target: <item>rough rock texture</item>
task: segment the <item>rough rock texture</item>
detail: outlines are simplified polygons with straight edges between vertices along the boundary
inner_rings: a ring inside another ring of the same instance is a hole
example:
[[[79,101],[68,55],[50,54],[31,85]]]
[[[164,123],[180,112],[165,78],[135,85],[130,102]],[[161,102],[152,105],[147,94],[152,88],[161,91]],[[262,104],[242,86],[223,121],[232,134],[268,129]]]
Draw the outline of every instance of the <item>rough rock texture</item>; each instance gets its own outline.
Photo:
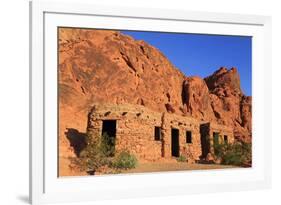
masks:
[[[251,104],[251,98],[244,95],[240,87],[240,78],[236,68],[232,68],[229,70],[223,67],[216,71],[210,76],[204,79],[209,89],[211,104],[213,110],[216,117],[217,122],[225,125],[233,127],[236,139],[251,142],[251,121],[252,117]]]
[[[69,156],[74,156],[74,151],[71,145],[75,136],[67,130],[74,129],[79,133],[85,133],[87,125],[87,114],[93,103],[110,103],[121,104],[126,103],[143,105],[144,106],[160,112],[165,111],[181,113],[180,108],[182,104],[181,97],[181,92],[184,75],[170,63],[167,59],[160,51],[143,41],[137,41],[130,37],[114,31],[60,28],[59,33],[59,119],[59,154],[61,158],[66,158]]]
[[[155,48],[142,41],[136,41],[131,37],[123,35],[118,32],[108,31],[60,29],[60,39],[65,39],[60,41],[60,77],[61,75],[60,86],[62,92],[73,93],[66,97],[68,98],[76,95],[76,100],[72,99],[66,103],[75,102],[78,98],[84,108],[83,101],[94,102],[112,102],[118,104],[125,103],[140,104],[158,111],[162,111],[166,110],[165,104],[169,103],[175,109],[179,111],[178,107],[181,105],[181,88],[184,75],[169,62],[166,57]]]
[[[210,76],[205,78],[205,80],[210,91],[218,94],[225,95],[230,94],[229,92],[233,93],[231,94],[236,94],[238,95],[242,93],[240,86],[240,78],[236,68],[231,68],[230,70],[226,69],[228,68],[222,67],[220,69],[216,71]]]
[[[87,114],[94,103],[130,104],[141,105],[157,112],[164,112],[195,117],[200,120],[213,121],[234,127],[236,138],[249,141],[251,137],[251,97],[244,96],[241,90],[239,76],[236,69],[221,68],[212,75],[203,80],[198,77],[187,77],[169,62],[167,58],[156,48],[143,41],[138,41],[127,35],[114,31],[86,29],[59,28],[59,65],[58,70],[59,76],[59,158],[66,158],[70,156],[76,156],[73,147],[75,137],[85,135],[87,124]],[[66,166],[60,163],[60,167]]]
[[[216,119],[213,110],[211,106],[211,99],[209,94],[209,90],[204,80],[200,78],[195,76],[196,77],[188,77],[184,80],[183,85],[182,95],[184,107],[184,113],[188,113],[192,116],[201,120],[211,121],[215,121]]]
[[[93,137],[100,137],[100,133],[102,133],[102,125],[104,120],[109,120],[118,119],[118,128],[116,131],[116,140],[115,151],[119,151],[127,149],[136,156],[137,156],[140,161],[158,161],[164,158],[168,159],[172,157],[171,153],[171,127],[178,130],[179,142],[179,154],[185,157],[191,162],[199,159],[202,153],[200,138],[200,121],[194,118],[172,114],[165,112],[162,113],[153,111],[144,107],[145,106],[126,104],[119,105],[111,104],[95,104],[92,110],[89,114],[88,131],[89,135]],[[161,140],[155,140],[154,132],[155,127],[161,128]],[[186,130],[192,131],[192,143],[186,143]]]
[[[250,142],[251,140],[252,120],[251,101],[251,97],[243,95],[240,85],[240,78],[236,68],[231,68],[229,71],[226,67],[222,67],[211,75],[205,78],[204,80],[198,77],[186,77],[183,83],[182,97],[184,106],[183,107],[183,112],[189,114],[194,117],[204,121],[217,122],[217,123],[233,127],[236,139]]]

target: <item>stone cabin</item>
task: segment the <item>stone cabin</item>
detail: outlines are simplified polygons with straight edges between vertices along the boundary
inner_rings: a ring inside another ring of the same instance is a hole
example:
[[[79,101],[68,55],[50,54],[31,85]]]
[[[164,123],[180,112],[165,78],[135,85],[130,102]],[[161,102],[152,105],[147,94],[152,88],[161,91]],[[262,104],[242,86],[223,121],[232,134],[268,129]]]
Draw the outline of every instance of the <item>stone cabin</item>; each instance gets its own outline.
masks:
[[[133,154],[141,161],[156,161],[166,159],[170,159],[174,157],[185,156],[189,162],[194,162],[202,158],[206,157],[209,152],[214,153],[213,144],[218,143],[223,141],[231,143],[234,141],[233,129],[225,126],[207,122],[203,122],[191,117],[163,112],[163,113],[153,111],[140,105],[120,104],[121,105],[111,104],[96,104],[89,113],[88,118],[88,124],[87,131],[90,136],[95,137],[101,137],[105,133],[115,138],[115,151],[122,150],[128,150]]]

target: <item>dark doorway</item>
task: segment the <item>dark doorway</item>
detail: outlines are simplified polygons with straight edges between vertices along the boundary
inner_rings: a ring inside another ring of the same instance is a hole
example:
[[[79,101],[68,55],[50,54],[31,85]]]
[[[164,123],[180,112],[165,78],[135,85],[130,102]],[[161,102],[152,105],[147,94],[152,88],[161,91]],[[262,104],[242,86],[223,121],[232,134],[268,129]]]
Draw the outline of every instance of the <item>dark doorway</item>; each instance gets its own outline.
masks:
[[[210,154],[210,134],[209,136],[210,131],[209,127],[209,123],[204,123],[206,124],[201,124],[200,127],[200,134],[201,146],[202,154],[201,158],[205,159],[207,156],[209,152]]]
[[[228,136],[226,135],[224,135],[224,141],[227,145],[228,141]]]
[[[179,157],[179,130],[177,129],[172,129],[171,132],[171,146],[172,156],[177,157]]]
[[[116,120],[103,120],[102,129],[102,142],[105,148],[106,155],[109,156],[114,156],[115,148],[116,130]]]

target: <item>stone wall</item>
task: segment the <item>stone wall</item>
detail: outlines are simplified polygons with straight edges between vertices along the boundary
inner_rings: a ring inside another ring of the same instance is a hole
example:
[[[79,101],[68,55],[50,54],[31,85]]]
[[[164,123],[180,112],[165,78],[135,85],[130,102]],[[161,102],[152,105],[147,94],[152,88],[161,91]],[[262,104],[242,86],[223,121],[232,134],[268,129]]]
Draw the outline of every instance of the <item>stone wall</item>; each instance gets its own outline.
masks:
[[[201,137],[202,149],[202,156],[205,157],[206,157],[208,153],[214,153],[213,145],[214,139],[214,133],[217,133],[219,137],[218,139],[218,143],[224,143],[225,141],[224,136],[228,137],[227,138],[227,143],[233,143],[235,139],[234,140],[234,135],[233,131],[234,130],[229,127],[215,123],[207,122],[203,123],[201,123],[200,128]]]
[[[162,127],[163,131],[164,149],[164,157],[171,157],[171,132],[172,128],[180,130],[179,131],[179,143],[180,155],[185,156],[188,160],[189,162],[193,162],[196,160],[198,160],[202,153],[201,152],[200,132],[199,121],[193,118],[185,116],[176,115],[174,114],[164,113],[163,125]],[[191,136],[192,143],[186,143],[186,133],[187,131],[191,131]]]
[[[115,148],[116,152],[123,150],[128,150],[133,154],[141,161],[156,161],[164,158],[167,159],[172,158],[172,129],[177,129],[179,133],[179,156],[185,156],[190,163],[192,163],[199,159],[202,154],[201,136],[200,131],[202,126],[199,121],[191,117],[184,116],[163,112],[164,113],[155,112],[140,105],[120,104],[121,105],[111,104],[96,104],[93,107],[88,116],[88,125],[87,130],[88,134],[94,137],[100,137],[102,133],[103,120],[116,120],[116,141]],[[229,128],[214,124],[206,123],[204,124],[209,128],[208,132],[211,137],[210,132],[218,132],[224,135],[228,135],[230,140],[232,141],[233,133]],[[161,137],[159,140],[155,140],[155,127],[159,127],[161,131]],[[191,131],[191,143],[187,143],[186,138],[186,132]]]
[[[162,157],[161,148],[162,144],[161,141],[154,141],[154,130],[155,126],[161,127],[161,121],[162,115],[161,113],[153,112],[149,111],[142,106],[135,106],[123,104],[119,105],[101,104],[103,105],[95,105],[89,115],[88,129],[88,133],[93,136],[101,136],[102,132],[102,126],[103,120],[116,120],[116,140],[115,149],[117,152],[121,150],[128,150],[135,155],[141,160],[147,160],[152,161],[157,160]]]
[[[215,123],[209,123],[210,125],[210,133],[215,133],[213,132],[219,133],[219,143],[225,142],[224,141],[223,137],[226,136],[227,136],[227,139],[228,143],[233,143],[234,141],[234,136],[233,129],[230,128],[226,126]]]

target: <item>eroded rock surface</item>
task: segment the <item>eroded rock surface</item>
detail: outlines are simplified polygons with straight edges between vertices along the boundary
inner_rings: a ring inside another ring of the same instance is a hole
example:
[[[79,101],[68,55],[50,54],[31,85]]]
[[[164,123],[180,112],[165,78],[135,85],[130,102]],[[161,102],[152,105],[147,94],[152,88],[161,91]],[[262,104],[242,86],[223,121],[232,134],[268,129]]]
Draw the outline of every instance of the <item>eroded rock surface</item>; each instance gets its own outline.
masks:
[[[131,104],[141,105],[158,112],[167,112],[185,116],[192,116],[200,120],[213,121],[229,126],[233,126],[236,138],[242,140],[251,141],[251,97],[246,96],[241,92],[239,75],[236,68],[229,69],[221,68],[210,76],[203,79],[196,77],[187,77],[179,70],[156,48],[143,41],[138,41],[119,32],[103,30],[60,28],[59,33],[59,127],[60,157],[75,156],[74,151],[71,145],[71,134],[67,130],[74,129],[79,133],[85,133],[87,125],[87,115],[93,104],[98,103]]]
[[[252,98],[244,95],[241,89],[240,84],[240,78],[236,68],[232,68],[229,70],[223,67],[216,71],[210,76],[204,79],[209,89],[210,96],[211,100],[211,105],[213,110],[216,117],[217,122],[230,126],[234,127],[235,136],[237,139],[249,142],[251,139],[251,121],[252,117],[251,100]]]
[[[194,76],[196,77],[186,77],[183,83],[183,86],[182,95],[184,107],[184,111],[192,116],[201,120],[212,121],[216,120],[213,110],[211,106],[211,99],[209,94],[209,90],[204,80],[199,77]]]

